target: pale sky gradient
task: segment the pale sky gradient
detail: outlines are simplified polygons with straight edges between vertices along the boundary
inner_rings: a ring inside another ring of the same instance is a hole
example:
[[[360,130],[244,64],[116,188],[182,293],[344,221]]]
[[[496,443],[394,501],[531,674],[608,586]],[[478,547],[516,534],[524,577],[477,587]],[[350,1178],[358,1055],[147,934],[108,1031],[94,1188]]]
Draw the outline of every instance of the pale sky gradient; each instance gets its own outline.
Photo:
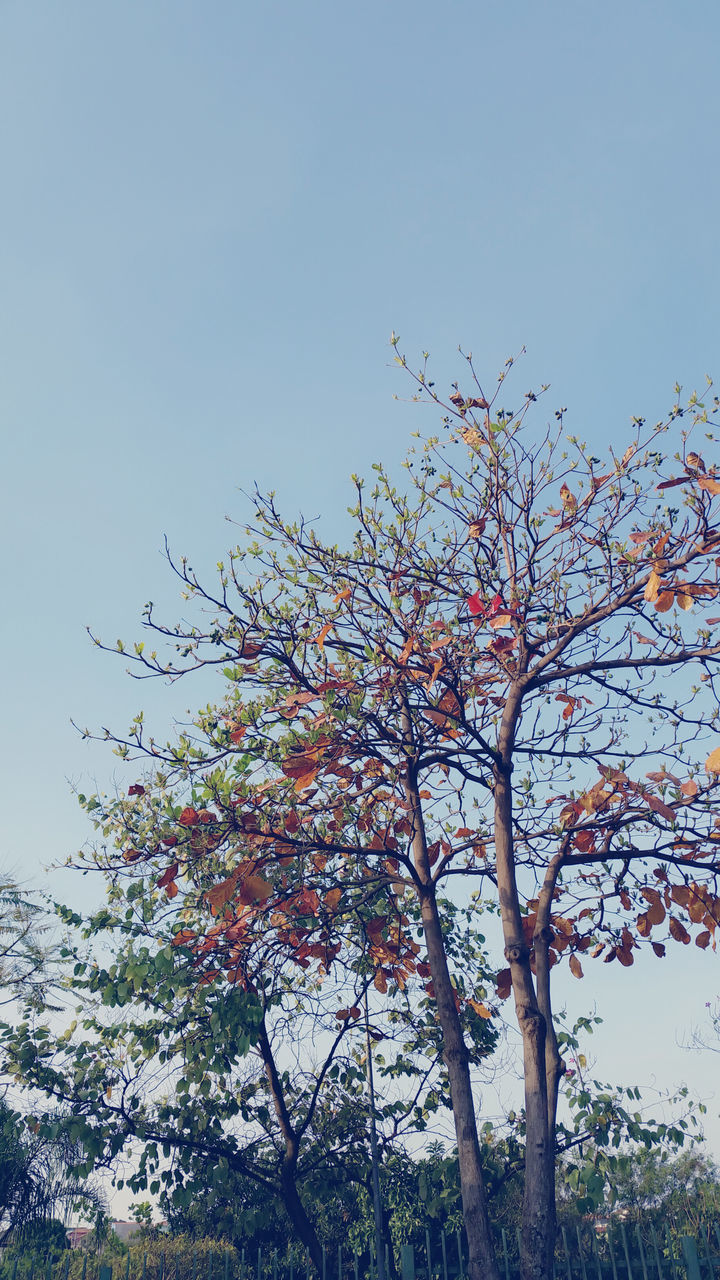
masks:
[[[400,0],[349,5],[336,0],[112,4],[98,0],[0,0],[0,294],[0,411],[3,428],[4,599],[3,861],[36,884],[89,834],[67,780],[89,790],[126,778],[107,749],[80,743],[69,721],[123,728],[142,705],[160,726],[203,701],[200,688],[132,684],[83,634],[87,623],[111,641],[138,637],[140,608],[150,597],[175,614],[177,595],[161,557],[163,535],[198,568],[212,568],[233,539],[225,514],[243,515],[242,489],[273,486],[287,509],[321,516],[328,535],[341,537],[347,474],[402,457],[411,429],[434,425],[428,412],[391,399],[410,390],[392,365],[388,337],[395,328],[411,361],[428,348],[441,384],[458,376],[460,343],[491,381],[509,354],[529,348],[514,388],[553,384],[544,413],[568,405],[567,427],[602,446],[623,441],[631,413],[659,417],[672,402],[674,381],[701,388],[706,372],[720,376],[718,7],[716,0],[588,3]],[[599,1072],[629,1082],[687,1083],[710,1098],[719,1060],[677,1047],[719,989],[716,955],[675,947],[671,962],[644,960],[630,972],[606,965],[567,989],[578,1013],[596,1000],[606,1031],[594,1044]],[[65,900],[90,902],[94,887],[65,871],[50,881]],[[720,1157],[719,1097],[710,1102],[714,1151]]]

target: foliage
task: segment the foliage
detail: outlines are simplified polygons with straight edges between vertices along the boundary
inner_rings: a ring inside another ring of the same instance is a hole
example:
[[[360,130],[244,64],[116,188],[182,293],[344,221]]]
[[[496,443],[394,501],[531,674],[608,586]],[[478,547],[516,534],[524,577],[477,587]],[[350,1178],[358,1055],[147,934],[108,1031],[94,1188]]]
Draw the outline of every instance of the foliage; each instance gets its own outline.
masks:
[[[48,1006],[48,951],[44,939],[48,926],[41,906],[22,891],[17,882],[6,873],[0,876],[0,1005],[21,999],[39,1011]]]
[[[26,1231],[43,1231],[47,1223],[76,1207],[94,1214],[103,1204],[102,1195],[92,1182],[77,1175],[76,1167],[80,1159],[78,1144],[58,1124],[58,1131],[53,1138],[39,1125],[13,1110],[5,1098],[0,1100],[0,1239]]]

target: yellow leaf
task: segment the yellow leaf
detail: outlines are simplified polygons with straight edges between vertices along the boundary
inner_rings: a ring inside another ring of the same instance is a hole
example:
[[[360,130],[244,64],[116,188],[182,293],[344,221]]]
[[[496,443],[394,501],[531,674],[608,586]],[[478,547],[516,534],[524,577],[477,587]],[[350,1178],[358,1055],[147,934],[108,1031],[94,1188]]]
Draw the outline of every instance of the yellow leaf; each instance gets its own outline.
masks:
[[[645,588],[644,595],[644,600],[651,602],[657,600],[661,580],[658,574],[653,570],[650,574]]]
[[[693,602],[692,596],[684,592],[679,592],[676,597],[676,601],[679,607],[685,611],[692,610]]]
[[[720,747],[717,747],[707,758],[705,765],[706,772],[716,774],[720,774]]]
[[[480,1017],[484,1019],[490,1019],[492,1016],[492,1012],[486,1005],[471,998],[467,998],[467,1003],[475,1012]]]

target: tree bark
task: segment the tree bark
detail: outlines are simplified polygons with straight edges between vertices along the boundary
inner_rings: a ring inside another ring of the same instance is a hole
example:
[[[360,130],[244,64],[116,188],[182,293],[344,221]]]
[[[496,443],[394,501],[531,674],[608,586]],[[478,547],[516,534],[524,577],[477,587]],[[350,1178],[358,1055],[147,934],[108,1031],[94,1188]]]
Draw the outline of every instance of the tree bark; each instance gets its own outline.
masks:
[[[429,859],[419,790],[412,762],[408,759],[405,789],[413,831],[412,846],[426,947],[438,1014],[443,1036],[443,1057],[447,1070],[457,1143],[463,1214],[469,1249],[468,1280],[501,1280],[496,1262],[483,1179],[480,1149],[469,1068],[469,1055],[464,1039],[449,971]],[[412,744],[410,717],[406,712],[405,731],[410,755]]]
[[[525,938],[516,879],[513,842],[512,763],[515,729],[520,713],[521,691],[517,688],[508,695],[499,735],[498,756],[494,770],[494,826],[498,889],[506,957],[510,966],[517,1019],[523,1043],[525,1110],[526,1123],[525,1173],[521,1247],[521,1265],[523,1280],[551,1280],[556,1226],[554,1168],[554,1141],[550,1134],[546,1061],[548,1024],[537,998],[530,963],[530,947]]]

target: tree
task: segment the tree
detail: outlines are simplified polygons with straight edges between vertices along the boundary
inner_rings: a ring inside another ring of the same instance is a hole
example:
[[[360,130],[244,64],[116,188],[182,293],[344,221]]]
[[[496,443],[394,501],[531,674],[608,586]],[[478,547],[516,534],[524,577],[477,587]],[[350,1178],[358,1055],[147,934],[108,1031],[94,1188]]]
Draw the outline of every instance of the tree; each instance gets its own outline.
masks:
[[[5,1005],[15,1000],[30,1000],[36,1009],[43,1009],[46,1005],[48,993],[48,952],[43,940],[47,927],[41,907],[24,893],[16,881],[7,873],[0,876],[0,978],[1,1004]]]
[[[298,963],[331,970],[342,953],[342,923],[363,893],[383,895],[369,952],[378,991],[420,973],[437,1010],[455,1122],[471,1280],[497,1280],[461,1010],[474,998],[450,978],[438,893],[459,881],[495,900],[507,963],[497,996],[512,994],[523,1045],[526,1135],[522,1263],[525,1280],[549,1277],[555,1220],[554,1172],[558,1089],[564,1072],[552,1013],[551,968],[562,960],[580,978],[584,956],[631,966],[639,946],[664,956],[667,940],[709,946],[718,922],[718,854],[715,805],[719,782],[716,620],[705,615],[719,591],[716,462],[699,451],[716,447],[709,410],[695,396],[654,427],[638,418],[604,463],[575,436],[564,438],[564,409],[550,426],[532,426],[536,395],[529,392],[516,412],[499,404],[505,381],[487,398],[468,358],[468,387],[442,400],[423,367],[414,377],[418,395],[442,413],[442,437],[430,437],[408,460],[407,494],[378,466],[372,491],[356,478],[352,536],[345,547],[323,543],[313,524],[284,520],[272,496],[255,495],[248,543],[220,566],[217,589],[202,584],[186,560],[170,561],[189,596],[205,607],[194,622],[165,626],[148,605],[144,624],[166,646],[160,654],[137,643],[130,655],[139,674],[174,679],[197,668],[223,668],[228,694],[167,746],[146,735],[141,715],[115,747],[155,768],[123,798],[92,801],[115,847],[98,853],[98,862],[131,872],[142,863],[161,870],[157,883],[171,896],[184,879],[201,889],[207,855],[225,857],[226,877],[205,889],[216,918],[212,929],[184,938],[190,952],[217,955],[217,973],[235,981],[248,922],[264,921],[266,933]],[[420,914],[425,956],[412,950],[409,901]],[[168,779],[187,788],[182,809],[168,795]]]
[[[13,1111],[6,1099],[0,1099],[0,1241],[6,1241],[11,1234],[23,1240],[30,1240],[29,1232],[35,1232],[33,1238],[37,1244],[44,1229],[52,1236],[54,1222],[76,1206],[95,1213],[104,1203],[101,1193],[91,1182],[77,1177],[73,1169],[79,1158],[78,1146],[66,1133],[51,1139],[35,1125],[28,1126],[21,1115]]]
[[[126,1147],[132,1147],[137,1167],[127,1180],[131,1189],[163,1192],[176,1217],[198,1203],[205,1190],[220,1204],[229,1186],[245,1188],[232,1219],[266,1214],[276,1223],[279,1205],[318,1268],[323,1264],[318,1200],[349,1183],[365,1183],[371,1174],[367,1147],[369,1108],[363,1058],[366,1038],[362,1014],[373,972],[366,960],[368,936],[377,932],[374,890],[345,923],[342,962],[335,965],[332,983],[306,973],[266,931],[264,917],[247,924],[232,986],[219,984],[215,949],[190,950],[187,937],[214,925],[206,899],[215,889],[185,885],[169,900],[153,872],[149,878],[109,878],[107,904],[85,920],[68,908],[59,908],[65,925],[83,933],[66,955],[74,964],[65,984],[77,1008],[74,1023],[59,1035],[30,1024],[5,1029],[4,1046],[8,1071],[52,1100],[50,1116],[34,1111],[40,1132],[53,1139],[68,1129],[85,1148],[84,1173],[94,1164],[110,1165]],[[384,1091],[375,1108],[383,1148],[390,1149],[410,1130],[422,1129],[447,1096],[440,1042],[428,997],[421,988],[419,1001],[408,990],[373,1002],[370,1036],[383,1044],[375,1068]],[[490,982],[480,939],[468,930],[467,913],[447,904],[445,938],[460,983],[482,996]],[[497,1038],[496,1030],[469,1005],[463,1023],[479,1057],[490,1054]],[[213,870],[209,854],[203,865],[203,887],[225,879],[224,862]],[[318,957],[338,958],[327,941],[317,948]],[[64,1126],[58,1124],[57,1107],[68,1113]]]

